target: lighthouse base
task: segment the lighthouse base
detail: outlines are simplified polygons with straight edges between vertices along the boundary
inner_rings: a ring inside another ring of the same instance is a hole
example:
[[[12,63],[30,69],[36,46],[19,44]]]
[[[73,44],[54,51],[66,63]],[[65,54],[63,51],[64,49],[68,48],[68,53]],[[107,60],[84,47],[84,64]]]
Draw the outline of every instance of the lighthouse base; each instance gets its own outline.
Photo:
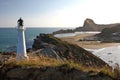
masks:
[[[24,60],[28,60],[29,59],[27,55],[23,55],[18,54],[17,53],[16,58],[17,61]]]

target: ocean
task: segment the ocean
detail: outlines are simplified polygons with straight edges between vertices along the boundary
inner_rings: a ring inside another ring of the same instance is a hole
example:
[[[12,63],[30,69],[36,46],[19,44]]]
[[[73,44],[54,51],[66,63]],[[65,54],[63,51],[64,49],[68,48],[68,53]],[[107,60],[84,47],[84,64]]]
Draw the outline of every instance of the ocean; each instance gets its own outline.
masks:
[[[16,51],[17,41],[17,29],[13,28],[0,28],[0,52],[9,52]],[[27,48],[31,48],[35,37],[41,33],[51,33],[60,29],[62,28],[26,28],[25,35],[26,40],[26,44]]]

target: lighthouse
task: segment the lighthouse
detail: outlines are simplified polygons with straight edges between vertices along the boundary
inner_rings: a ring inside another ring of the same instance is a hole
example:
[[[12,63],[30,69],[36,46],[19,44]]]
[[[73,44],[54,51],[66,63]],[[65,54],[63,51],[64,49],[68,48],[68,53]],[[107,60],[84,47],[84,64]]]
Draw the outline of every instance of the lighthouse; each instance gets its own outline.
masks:
[[[23,20],[20,18],[17,22],[17,28],[18,34],[17,38],[18,40],[17,49],[17,53],[16,58],[17,60],[21,60],[28,59],[27,52],[26,54],[26,49],[25,36],[25,32],[24,34],[25,29],[23,24]]]

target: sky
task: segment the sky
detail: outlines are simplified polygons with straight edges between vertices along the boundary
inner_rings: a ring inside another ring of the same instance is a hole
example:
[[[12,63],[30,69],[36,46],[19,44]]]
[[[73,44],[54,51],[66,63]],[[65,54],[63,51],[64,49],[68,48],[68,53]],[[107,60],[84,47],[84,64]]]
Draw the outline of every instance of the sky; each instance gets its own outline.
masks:
[[[13,27],[17,26],[17,21],[21,16],[24,21],[24,25],[27,27],[67,27],[74,28],[80,26],[82,26],[85,19],[88,18],[92,19],[98,24],[103,24],[116,23],[120,23],[120,4],[119,6],[120,0],[0,0],[0,27]]]

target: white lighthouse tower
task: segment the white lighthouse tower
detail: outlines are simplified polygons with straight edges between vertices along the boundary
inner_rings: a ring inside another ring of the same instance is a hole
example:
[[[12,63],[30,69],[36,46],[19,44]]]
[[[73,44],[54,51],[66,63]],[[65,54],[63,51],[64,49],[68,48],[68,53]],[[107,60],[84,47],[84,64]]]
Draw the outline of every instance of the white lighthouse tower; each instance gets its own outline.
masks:
[[[18,35],[18,39],[17,52],[16,59],[19,60],[23,60],[28,58],[26,51],[26,47],[25,38],[25,34],[24,33],[25,29],[23,24],[23,20],[21,18],[17,21],[17,25]]]

